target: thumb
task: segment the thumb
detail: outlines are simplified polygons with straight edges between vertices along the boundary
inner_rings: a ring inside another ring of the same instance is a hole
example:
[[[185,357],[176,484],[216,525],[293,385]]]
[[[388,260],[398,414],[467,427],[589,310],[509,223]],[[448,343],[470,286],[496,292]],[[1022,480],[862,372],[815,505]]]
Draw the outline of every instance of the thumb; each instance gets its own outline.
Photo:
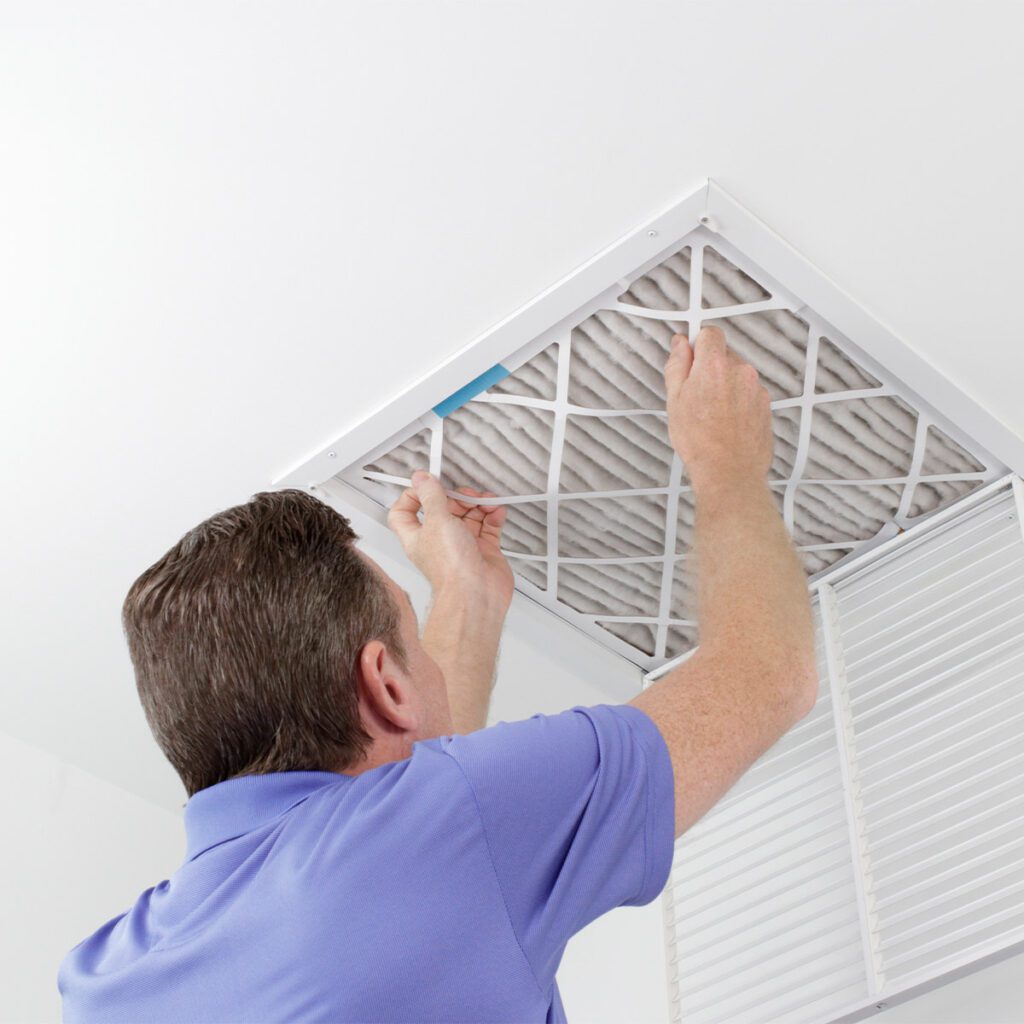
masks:
[[[671,396],[676,392],[689,375],[693,360],[693,353],[686,336],[681,334],[675,334],[672,338],[672,348],[664,370],[667,395]]]
[[[426,471],[418,470],[412,474],[412,485],[424,511],[425,518],[449,514],[448,509],[448,499],[444,488],[437,478]]]
[[[422,527],[417,514],[420,507],[420,500],[412,488],[406,488],[395,501],[388,512],[387,521],[388,526],[398,537],[407,553],[415,542],[416,536]]]

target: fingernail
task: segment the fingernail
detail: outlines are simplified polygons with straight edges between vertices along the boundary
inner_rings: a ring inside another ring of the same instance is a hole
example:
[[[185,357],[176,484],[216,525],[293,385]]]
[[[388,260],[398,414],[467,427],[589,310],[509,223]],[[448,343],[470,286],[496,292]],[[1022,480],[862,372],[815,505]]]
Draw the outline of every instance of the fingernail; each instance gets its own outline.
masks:
[[[429,477],[429,473],[424,470],[415,470],[411,476],[411,480],[414,486],[421,483]]]
[[[677,346],[684,336],[681,334],[675,334],[672,336],[671,343],[673,348]]]

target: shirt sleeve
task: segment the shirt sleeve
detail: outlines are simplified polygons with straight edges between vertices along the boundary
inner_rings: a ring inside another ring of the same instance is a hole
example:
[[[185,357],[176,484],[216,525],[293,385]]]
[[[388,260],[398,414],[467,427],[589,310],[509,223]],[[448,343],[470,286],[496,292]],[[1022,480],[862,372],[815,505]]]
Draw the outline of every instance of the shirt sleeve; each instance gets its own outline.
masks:
[[[476,800],[490,854],[516,935],[538,978],[553,977],[569,937],[615,906],[648,904],[664,887],[670,870],[674,845],[674,783],[669,752],[660,731],[647,714],[632,705],[578,706],[556,715],[536,715],[522,722],[502,722],[472,734],[442,737],[441,748],[458,763]]]

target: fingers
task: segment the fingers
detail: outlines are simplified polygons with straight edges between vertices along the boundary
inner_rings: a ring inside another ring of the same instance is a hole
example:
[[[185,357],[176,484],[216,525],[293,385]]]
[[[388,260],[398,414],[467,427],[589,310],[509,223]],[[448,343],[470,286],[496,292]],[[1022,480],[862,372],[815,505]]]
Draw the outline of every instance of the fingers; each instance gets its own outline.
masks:
[[[694,344],[694,355],[693,362],[696,368],[714,359],[727,356],[729,352],[724,331],[720,327],[708,326],[701,329]]]
[[[461,501],[455,498],[448,497],[448,510],[454,516],[462,518],[466,516],[479,506],[474,501]],[[470,497],[477,497],[481,496],[481,492],[469,487],[464,486],[455,489],[461,494],[464,494]]]
[[[452,508],[452,514],[461,519],[468,525],[472,525],[479,536],[487,536],[496,540],[500,539],[501,530],[507,518],[507,507],[503,505],[483,505],[463,502],[450,497],[449,501]],[[489,498],[498,497],[494,491],[480,491],[467,487],[461,487],[457,489],[459,493],[480,498]]]
[[[422,527],[417,514],[422,507],[426,516],[434,516],[441,510],[465,521],[472,521],[475,533],[488,535],[496,540],[500,539],[501,530],[507,518],[507,507],[503,505],[480,505],[472,501],[463,501],[448,496],[441,482],[435,477],[423,470],[417,470],[412,474],[413,485],[402,492],[389,509],[387,520],[389,526],[405,546]],[[495,492],[477,490],[464,486],[455,489],[469,498],[497,497]]]
[[[672,396],[692,373],[716,361],[725,360],[734,365],[743,361],[727,346],[724,330],[715,326],[702,327],[691,349],[684,335],[678,334],[673,335],[671,352],[665,367],[665,378],[667,395]]]
[[[484,514],[482,532],[493,534],[496,538],[500,537],[501,530],[507,519],[508,508],[504,505],[481,507]],[[494,492],[481,492],[480,497],[498,497]]]
[[[406,488],[395,501],[390,508],[387,518],[387,523],[389,527],[396,535],[405,548],[421,527],[417,514],[421,504],[419,498],[412,488]]]
[[[426,517],[445,515],[449,513],[448,498],[444,488],[439,479],[428,472],[423,470],[417,470],[412,475],[412,487],[421,504]]]
[[[737,357],[737,369],[742,379],[751,386],[755,386],[760,384],[760,378],[757,369],[751,364]]]
[[[722,362],[733,371],[738,373],[742,379],[752,384],[757,384],[760,380],[757,369],[728,345],[724,331],[720,328],[713,326],[701,328],[695,343],[694,348],[693,371],[698,371],[715,362]]]
[[[439,479],[424,470],[416,470],[412,475],[412,487],[406,490],[393,507],[397,516],[410,511],[414,512],[422,507],[427,516],[443,511],[460,518],[471,518],[480,519],[502,513],[498,518],[503,523],[506,511],[503,505],[481,505],[476,501],[450,497]],[[497,497],[496,492],[476,490],[465,485],[456,489],[458,494],[465,495],[467,499]],[[408,502],[414,503],[417,507],[413,510]]]
[[[681,334],[674,334],[672,338],[672,348],[664,369],[666,392],[670,395],[675,393],[688,376],[693,362],[693,354],[686,336]]]

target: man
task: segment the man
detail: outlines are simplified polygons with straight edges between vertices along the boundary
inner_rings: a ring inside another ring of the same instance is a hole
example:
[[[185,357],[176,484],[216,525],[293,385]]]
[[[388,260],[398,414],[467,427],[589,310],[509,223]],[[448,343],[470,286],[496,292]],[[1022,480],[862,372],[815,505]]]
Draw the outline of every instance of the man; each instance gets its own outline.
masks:
[[[750,764],[812,708],[817,691],[809,600],[803,574],[766,484],[772,451],[769,399],[754,370],[729,351],[720,329],[704,329],[693,347],[677,335],[665,368],[669,434],[687,469],[695,493],[700,645],[694,656],[625,705],[586,707],[484,728],[501,626],[512,596],[513,578],[499,547],[505,510],[447,497],[439,481],[422,472],[394,504],[388,521],[433,588],[432,606],[421,638],[408,596],[356,547],[346,519],[298,490],[263,494],[198,526],[135,582],[125,603],[124,621],[141,697],[155,736],[186,784],[187,858],[178,870],[68,953],[59,972],[66,1022],[319,1021],[516,1022],[565,1020],[554,975],[569,937],[616,906],[646,904],[664,888],[674,842],[722,796]]]

